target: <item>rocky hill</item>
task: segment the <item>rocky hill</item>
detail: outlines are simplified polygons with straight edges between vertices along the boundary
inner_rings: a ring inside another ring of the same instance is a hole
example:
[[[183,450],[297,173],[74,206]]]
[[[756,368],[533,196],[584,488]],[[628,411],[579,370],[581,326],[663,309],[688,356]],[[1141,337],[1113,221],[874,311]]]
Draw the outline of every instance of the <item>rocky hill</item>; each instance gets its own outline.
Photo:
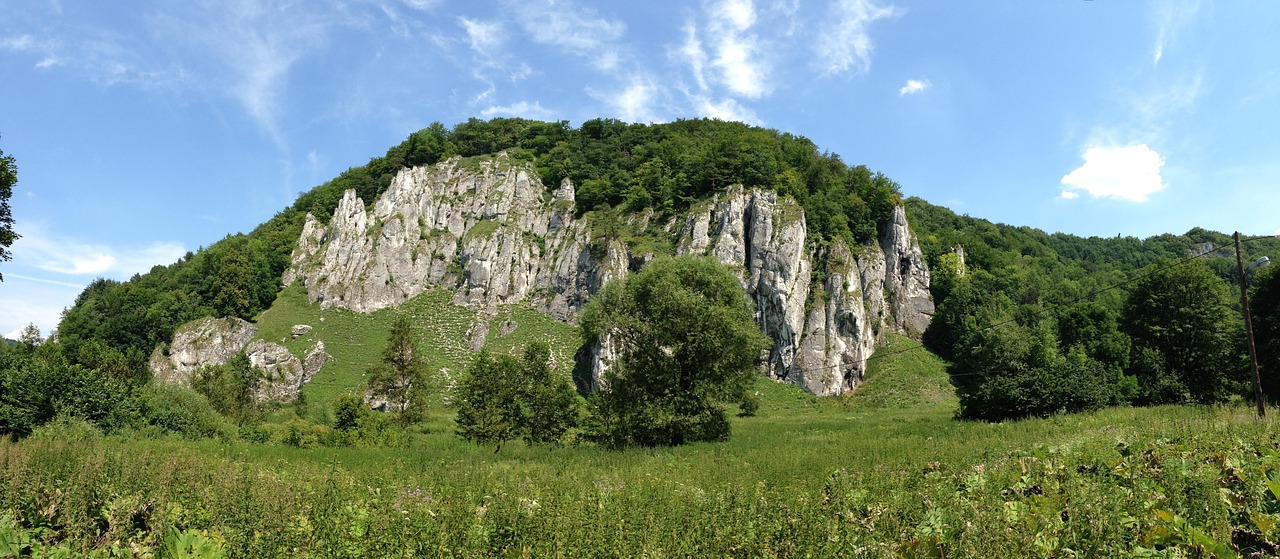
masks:
[[[457,158],[401,170],[371,207],[352,190],[347,190],[328,224],[309,214],[284,279],[285,285],[301,282],[313,303],[365,312],[398,305],[433,287],[452,288],[454,302],[480,312],[468,335],[471,346],[479,349],[489,328],[485,321],[503,305],[526,303],[559,320],[572,323],[589,298],[608,281],[634,271],[656,256],[656,250],[622,240],[618,234],[575,213],[575,185],[566,179],[553,190],[546,188],[531,167],[501,155],[476,161]],[[661,239],[677,254],[709,255],[735,269],[756,305],[758,324],[775,342],[762,360],[768,376],[796,384],[817,395],[836,395],[857,388],[866,370],[866,361],[887,329],[919,336],[932,316],[928,269],[901,207],[879,229],[879,240],[855,247],[840,239],[823,246],[807,241],[804,210],[793,201],[768,190],[730,188],[679,217],[659,222],[648,212],[632,215],[624,228],[632,233]],[[599,379],[611,356],[606,338],[602,347],[591,348],[593,379]]]

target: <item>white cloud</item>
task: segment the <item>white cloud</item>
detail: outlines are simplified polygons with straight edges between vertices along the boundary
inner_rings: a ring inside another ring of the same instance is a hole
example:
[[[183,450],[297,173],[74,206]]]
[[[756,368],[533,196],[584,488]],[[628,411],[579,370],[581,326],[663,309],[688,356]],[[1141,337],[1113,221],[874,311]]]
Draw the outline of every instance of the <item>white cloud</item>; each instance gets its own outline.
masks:
[[[145,247],[114,247],[47,235],[41,226],[28,224],[28,229],[13,245],[14,260],[23,262],[44,271],[71,276],[104,276],[122,280],[149,270],[156,265],[165,265],[174,263],[188,251],[180,244],[172,242],[157,242]],[[34,281],[56,282],[57,280],[30,278]]]
[[[872,0],[836,0],[831,9],[831,13],[818,35],[814,50],[818,58],[818,64],[824,74],[831,75],[849,72],[857,73],[869,71],[874,46],[867,28],[876,21],[900,16],[903,12],[892,6],[879,6]]]
[[[1082,192],[1096,198],[1110,198],[1144,203],[1150,195],[1167,188],[1160,173],[1165,161],[1160,154],[1145,144],[1137,144],[1118,147],[1089,147],[1083,155],[1084,164],[1062,177],[1061,184],[1066,187],[1060,197],[1069,199]]]
[[[1075,191],[1069,190],[1063,190],[1060,194],[1060,198],[1067,200],[1073,200],[1079,198],[1079,193]]]
[[[467,33],[470,47],[475,51],[485,56],[495,56],[495,51],[504,43],[503,27],[500,22],[486,22],[463,17],[459,19]]]
[[[728,121],[737,121],[754,125],[760,125],[761,121],[755,113],[743,106],[735,99],[724,99],[716,101],[703,97],[694,97],[697,103],[700,116],[708,117]]]
[[[288,2],[227,1],[203,3],[198,10],[187,6],[151,17],[148,22],[168,47],[176,49],[185,63],[180,72],[191,72],[183,80],[192,87],[210,88],[215,95],[226,95],[238,102],[253,120],[282,148],[286,146],[286,139],[280,128],[280,119],[287,105],[283,100],[292,69],[298,61],[320,50],[336,27],[361,25],[365,21],[348,10]]]
[[[650,80],[640,76],[634,76],[628,85],[615,92],[603,92],[587,87],[587,94],[606,105],[611,114],[624,121],[642,123],[656,122],[660,120],[653,106],[657,100],[660,93],[659,88]]]
[[[689,65],[700,90],[706,91],[708,87],[704,69],[708,59],[707,55],[698,36],[696,25],[691,22],[685,25],[686,40],[678,50],[678,54]]]
[[[535,119],[549,119],[555,116],[553,112],[542,107],[539,102],[521,101],[510,105],[500,106],[491,106],[481,111],[481,115],[489,118],[500,115],[505,115]]]
[[[709,62],[718,70],[721,81],[732,93],[754,99],[767,95],[773,89],[769,81],[770,68],[762,55],[763,50],[759,36],[748,32],[756,22],[757,16],[750,0],[723,0],[709,8],[707,31],[714,55]],[[700,63],[690,62],[696,67],[700,67]],[[697,51],[690,51],[690,55],[697,55]]]
[[[752,0],[723,0],[713,8],[714,17],[730,25],[738,31],[745,31],[755,24],[757,17]]]
[[[903,96],[915,94],[922,92],[932,86],[931,82],[927,79],[920,80],[910,79],[899,90],[899,96]]]
[[[69,282],[46,281],[29,279],[25,276],[5,273],[4,291],[0,293],[0,332],[4,332],[4,337],[17,340],[17,334],[29,324],[35,324],[46,337],[53,332],[60,320],[63,309],[72,306],[76,298],[83,290],[88,282],[77,284]]]
[[[0,49],[22,52],[30,50],[36,47],[36,41],[31,35],[27,34],[9,37],[0,40]]]
[[[603,45],[621,38],[626,30],[626,25],[620,21],[598,17],[593,9],[584,7],[576,7],[570,2],[559,2],[552,0],[517,2],[513,6],[523,27],[533,40],[539,43],[557,46],[579,54],[592,55]]]
[[[403,3],[411,8],[421,11],[428,11],[437,6],[440,2],[440,0],[403,0]]]

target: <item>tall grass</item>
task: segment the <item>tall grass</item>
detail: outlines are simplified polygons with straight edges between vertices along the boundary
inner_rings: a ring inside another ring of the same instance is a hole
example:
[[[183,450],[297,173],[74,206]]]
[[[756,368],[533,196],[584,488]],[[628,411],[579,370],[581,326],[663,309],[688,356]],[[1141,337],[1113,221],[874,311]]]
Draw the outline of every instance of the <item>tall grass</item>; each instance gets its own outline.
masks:
[[[21,441],[0,440],[0,554],[53,556],[408,557],[1216,557],[1280,555],[1280,440],[1270,422],[1258,422],[1244,407],[1111,408],[1095,413],[993,423],[954,420],[955,401],[940,360],[922,351],[897,352],[913,342],[893,337],[855,395],[818,399],[792,386],[759,379],[755,387],[761,404],[755,417],[734,417],[730,442],[614,452],[587,445],[552,447],[505,446],[499,455],[454,436],[451,409],[438,406],[394,448],[308,448],[238,441],[105,436],[85,422],[57,421]],[[318,311],[294,291],[258,321],[264,337],[286,337],[291,324],[324,322],[311,336],[323,336],[334,358],[307,394],[316,399],[359,384],[361,359],[377,359],[389,315]],[[526,340],[544,339],[572,348],[576,334],[516,306],[489,323],[493,351],[515,351]],[[435,336],[463,332],[475,317],[448,303],[447,294],[431,293],[402,308]],[[461,363],[466,357],[455,345],[430,348],[432,363]],[[313,343],[306,337],[285,342],[296,352]]]
[[[202,535],[237,557],[531,556],[596,557],[685,556],[991,556],[1092,557],[1158,553],[1203,557],[1233,549],[1274,552],[1280,516],[1280,488],[1271,477],[1280,465],[1280,442],[1269,424],[1252,421],[1243,408],[1115,408],[1092,414],[994,424],[954,421],[946,411],[888,410],[845,401],[819,400],[762,381],[765,405],[755,418],[735,419],[730,443],[612,452],[586,446],[553,448],[510,446],[497,455],[441,432],[419,436],[409,449],[292,448],[287,446],[106,437],[82,429],[48,430],[20,442],[0,442],[0,508],[24,528],[40,528],[49,540],[84,552],[113,548],[156,550],[172,530]]]

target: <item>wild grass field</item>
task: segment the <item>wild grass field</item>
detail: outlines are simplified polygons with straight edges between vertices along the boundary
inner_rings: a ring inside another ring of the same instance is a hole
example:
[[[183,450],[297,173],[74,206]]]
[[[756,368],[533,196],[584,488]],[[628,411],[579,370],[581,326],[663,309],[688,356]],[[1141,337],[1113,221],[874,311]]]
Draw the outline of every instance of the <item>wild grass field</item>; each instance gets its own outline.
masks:
[[[895,338],[872,363],[864,387],[848,398],[818,399],[789,386],[759,379],[760,412],[754,417],[734,417],[731,441],[618,452],[585,445],[477,447],[454,436],[449,409],[439,409],[397,448],[303,448],[229,440],[143,439],[97,433],[86,423],[50,424],[18,443],[0,439],[0,556],[205,557],[1188,557],[1273,556],[1280,537],[1280,443],[1271,422],[1258,422],[1245,407],[1112,408],[1097,413],[998,423],[959,421],[941,362],[924,351],[898,352],[914,342]],[[353,381],[334,370],[335,387]],[[353,341],[368,332],[352,326]],[[371,333],[363,343],[376,353]]]

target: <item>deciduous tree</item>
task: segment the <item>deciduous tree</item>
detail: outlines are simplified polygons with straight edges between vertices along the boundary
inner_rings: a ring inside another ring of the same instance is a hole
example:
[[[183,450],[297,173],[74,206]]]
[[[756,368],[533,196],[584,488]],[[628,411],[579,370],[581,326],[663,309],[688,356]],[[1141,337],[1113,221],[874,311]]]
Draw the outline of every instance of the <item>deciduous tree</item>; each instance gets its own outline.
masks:
[[[1133,287],[1122,314],[1121,329],[1132,338],[1134,349],[1142,349],[1144,366],[1138,371],[1140,395],[1148,403],[1165,403],[1160,396],[1179,393],[1166,387],[1155,393],[1150,389],[1173,381],[1194,401],[1208,403],[1219,401],[1228,395],[1231,381],[1243,376],[1236,358],[1239,327],[1231,307],[1232,298],[1226,282],[1215,274],[1201,259],[1182,265],[1160,267],[1140,278]],[[1152,378],[1152,372],[1167,372],[1169,379]],[[1162,363],[1164,371],[1152,371],[1151,363]]]
[[[557,378],[549,364],[550,352],[546,343],[536,342],[526,347],[521,360],[505,355],[494,357],[483,351],[472,364],[459,387],[456,399],[458,433],[464,438],[481,444],[495,444],[495,452],[500,451],[503,442],[522,437],[528,444],[553,443],[562,440],[568,430],[577,424],[578,400],[566,378]]]
[[[12,195],[13,187],[17,182],[17,168],[13,155],[6,155],[0,150],[0,261],[8,261],[13,257],[8,249],[20,236],[15,233],[13,229],[14,222],[9,201]],[[0,281],[3,281],[3,275],[0,273]]]
[[[740,400],[754,373],[754,362],[769,342],[755,323],[749,301],[736,276],[723,265],[709,258],[658,258],[635,274],[607,284],[585,310],[580,323],[588,340],[609,343],[619,351],[605,376],[606,388],[593,399],[593,436],[609,446],[644,446],[677,445],[687,442],[726,440],[730,434],[723,403]]]

